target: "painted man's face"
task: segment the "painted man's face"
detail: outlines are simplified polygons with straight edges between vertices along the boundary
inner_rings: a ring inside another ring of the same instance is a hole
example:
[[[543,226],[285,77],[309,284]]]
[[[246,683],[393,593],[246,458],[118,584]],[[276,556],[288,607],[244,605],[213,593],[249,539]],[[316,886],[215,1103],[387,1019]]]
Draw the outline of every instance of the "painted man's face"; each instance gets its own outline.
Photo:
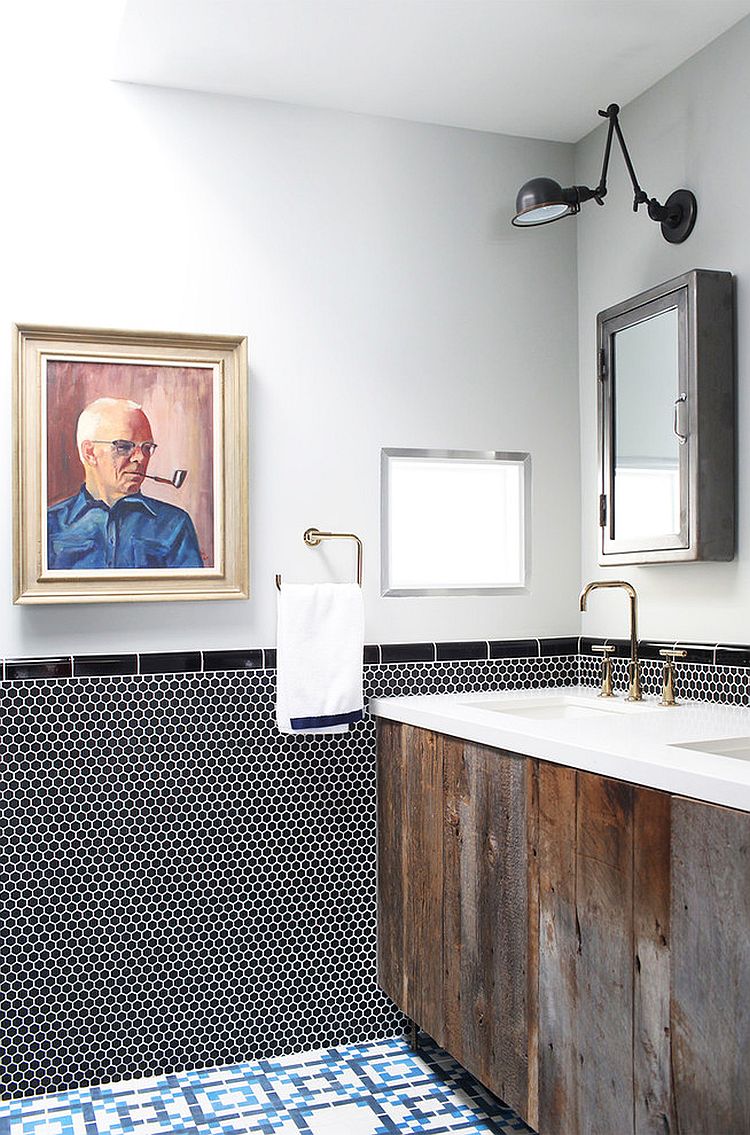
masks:
[[[99,437],[96,442],[84,443],[84,454],[87,466],[101,499],[110,504],[123,497],[140,491],[150,458],[150,451],[144,452],[142,446],[153,441],[150,423],[143,411],[118,407],[103,415],[97,428]],[[128,446],[112,444],[113,442],[136,443],[130,454],[124,452]]]

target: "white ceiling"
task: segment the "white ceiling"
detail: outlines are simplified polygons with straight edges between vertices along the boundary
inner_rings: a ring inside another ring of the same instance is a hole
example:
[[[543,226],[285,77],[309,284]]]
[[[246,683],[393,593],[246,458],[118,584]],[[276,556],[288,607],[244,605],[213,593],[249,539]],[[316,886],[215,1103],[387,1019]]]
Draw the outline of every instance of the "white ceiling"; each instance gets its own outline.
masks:
[[[750,0],[126,0],[113,77],[117,79],[570,142],[576,142],[599,123],[595,111],[613,101],[626,104],[750,12]]]

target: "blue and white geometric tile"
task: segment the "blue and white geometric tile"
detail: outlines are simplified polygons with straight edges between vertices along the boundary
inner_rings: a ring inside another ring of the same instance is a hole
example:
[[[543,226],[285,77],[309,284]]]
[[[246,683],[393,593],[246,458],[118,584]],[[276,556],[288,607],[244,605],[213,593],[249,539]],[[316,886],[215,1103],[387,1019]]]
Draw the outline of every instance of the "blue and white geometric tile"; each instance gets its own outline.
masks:
[[[530,1129],[509,1109],[487,1092],[447,1055],[428,1041],[419,1055],[411,1051],[402,1039],[392,1039],[206,1071],[182,1072],[155,1079],[106,1085],[6,1104],[0,1112],[0,1135],[400,1135],[528,1135]]]

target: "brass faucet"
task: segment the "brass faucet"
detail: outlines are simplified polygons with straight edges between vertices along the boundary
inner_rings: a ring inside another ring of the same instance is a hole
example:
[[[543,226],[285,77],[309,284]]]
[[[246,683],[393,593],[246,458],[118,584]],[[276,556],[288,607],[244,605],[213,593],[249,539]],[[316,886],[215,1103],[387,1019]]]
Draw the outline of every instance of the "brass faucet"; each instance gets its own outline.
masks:
[[[594,590],[602,588],[623,588],[629,597],[630,605],[630,644],[631,654],[628,672],[628,690],[627,701],[638,701],[642,700],[640,677],[640,665],[638,657],[637,636],[637,597],[636,592],[632,585],[624,581],[612,580],[605,581],[594,581],[587,584],[581,593],[579,602],[581,612],[586,611],[588,595]]]

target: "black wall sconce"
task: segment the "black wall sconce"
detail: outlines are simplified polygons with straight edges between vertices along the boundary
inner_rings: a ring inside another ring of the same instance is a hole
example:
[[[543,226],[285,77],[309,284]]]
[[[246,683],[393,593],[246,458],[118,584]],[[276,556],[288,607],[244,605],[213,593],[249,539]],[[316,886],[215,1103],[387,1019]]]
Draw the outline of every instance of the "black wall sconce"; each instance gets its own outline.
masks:
[[[669,243],[682,243],[692,233],[697,213],[697,202],[693,193],[685,189],[674,190],[662,206],[655,198],[650,198],[639,185],[619,124],[619,106],[613,103],[605,110],[598,110],[599,115],[609,120],[609,125],[599,185],[594,189],[583,186],[562,187],[552,179],[544,177],[534,178],[524,184],[517,195],[516,214],[511,221],[514,226],[524,227],[550,223],[564,216],[578,214],[582,203],[593,199],[602,206],[608,189],[606,181],[613,136],[616,134],[632,183],[634,192],[633,209],[636,213],[640,205],[646,204],[649,218],[661,224],[662,235]]]

